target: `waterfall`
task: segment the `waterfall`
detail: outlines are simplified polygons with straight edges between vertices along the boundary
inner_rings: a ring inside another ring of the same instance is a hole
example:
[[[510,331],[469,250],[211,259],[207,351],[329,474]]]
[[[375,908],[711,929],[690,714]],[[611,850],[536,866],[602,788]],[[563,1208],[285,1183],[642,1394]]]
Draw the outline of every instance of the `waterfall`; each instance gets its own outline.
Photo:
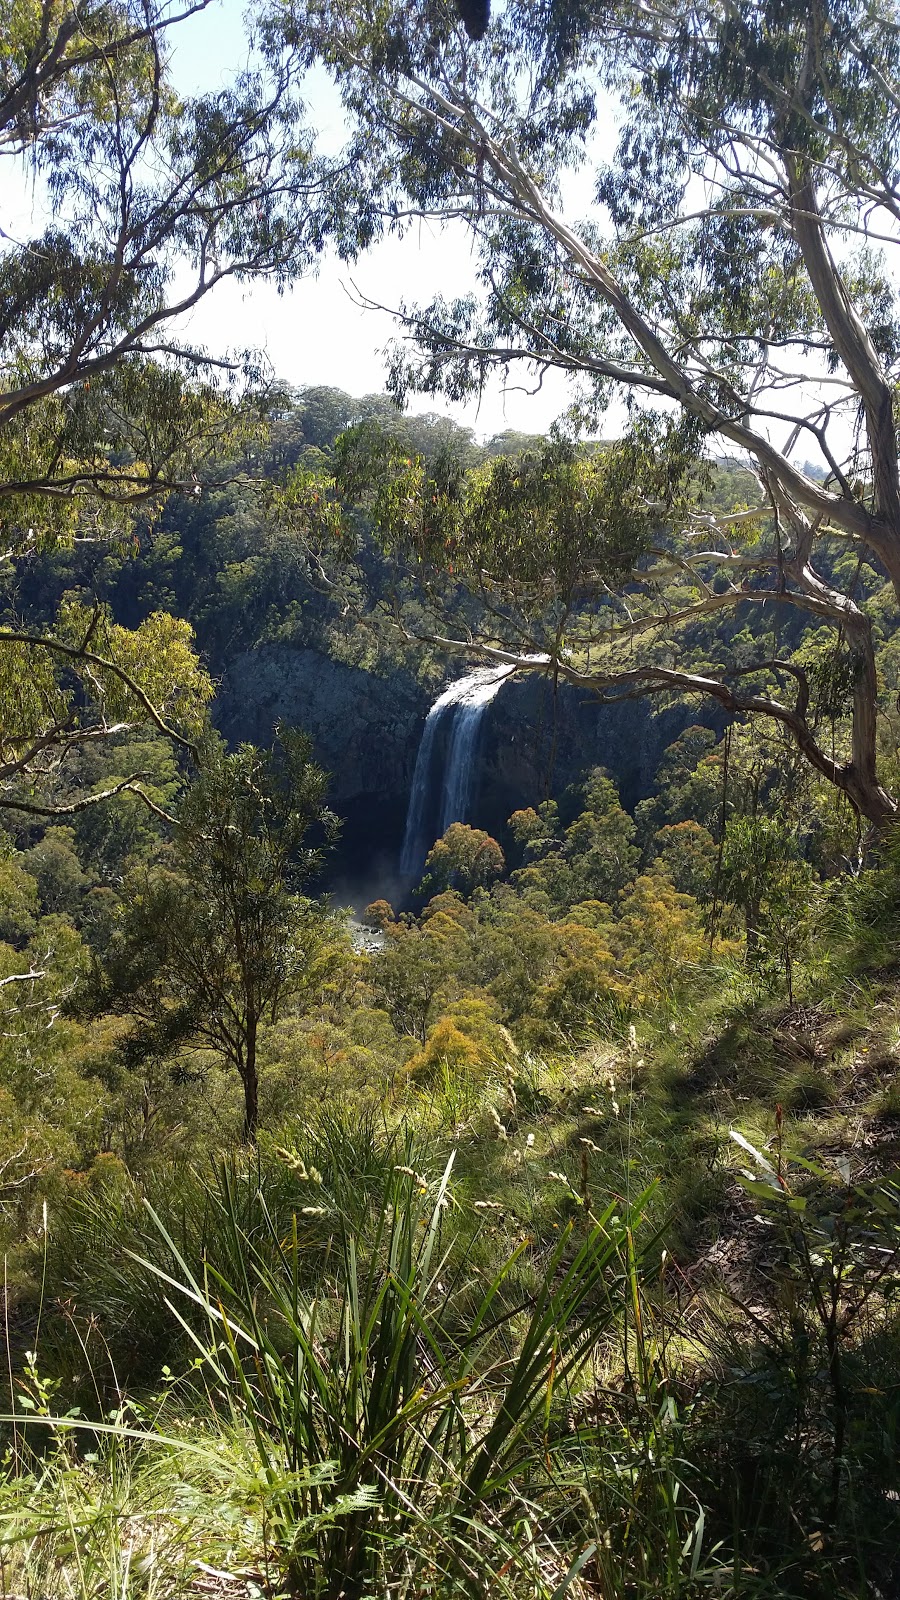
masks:
[[[441,836],[452,823],[465,821],[468,815],[482,718],[486,706],[493,700],[509,673],[509,668],[499,672],[492,668],[479,670],[457,685],[458,693],[454,703],[456,707],[445,768],[440,825]]]
[[[479,668],[451,684],[432,705],[425,724],[416,760],[399,869],[403,876],[411,879],[418,876],[431,845],[454,821],[465,821],[470,803],[473,777],[483,712],[511,672],[510,666]],[[445,722],[449,722],[449,732],[438,808],[431,804],[434,791],[433,774],[437,737]],[[429,817],[430,810],[437,813],[436,831],[434,816]]]

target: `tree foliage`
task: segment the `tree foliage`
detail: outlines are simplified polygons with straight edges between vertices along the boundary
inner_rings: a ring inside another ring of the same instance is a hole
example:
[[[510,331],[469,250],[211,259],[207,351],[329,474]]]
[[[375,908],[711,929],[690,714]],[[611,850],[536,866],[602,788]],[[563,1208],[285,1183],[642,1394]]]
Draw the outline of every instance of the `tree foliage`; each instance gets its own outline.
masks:
[[[689,691],[713,695],[727,711],[769,717],[786,729],[806,760],[879,826],[896,810],[879,776],[873,599],[887,581],[900,594],[900,476],[894,410],[900,343],[890,259],[897,247],[900,47],[893,11],[878,0],[751,0],[735,5],[511,4],[473,46],[442,4],[375,10],[363,0],[325,0],[314,7],[280,7],[275,31],[319,56],[336,80],[351,120],[350,144],[364,191],[361,207],[372,233],[421,216],[468,226],[478,267],[478,292],[399,308],[406,336],[393,364],[393,390],[472,395],[494,368],[561,369],[576,382],[574,424],[594,421],[613,399],[624,404],[626,431],[610,462],[656,441],[645,491],[631,573],[597,561],[581,536],[571,541],[572,465],[556,463],[559,502],[547,534],[554,479],[509,467],[490,475],[502,512],[467,533],[458,508],[480,491],[443,472],[415,481],[415,461],[400,501],[411,543],[491,592],[496,608],[478,640],[522,663],[537,630],[554,671],[607,697]],[[826,628],[846,667],[842,733],[834,743],[820,728],[819,688],[805,661],[762,636],[764,617]],[[749,469],[751,492],[718,506],[684,504],[690,466],[727,453]],[[696,627],[725,613],[748,618],[757,645],[750,660],[739,660]],[[585,165],[592,171],[593,202],[582,219],[562,214],[567,178]],[[521,599],[519,575],[541,574],[541,629]],[[551,554],[562,545],[577,552],[579,605],[572,608],[570,573]],[[620,108],[619,147],[608,160],[602,146],[613,97]],[[594,509],[592,537],[608,547],[609,517]],[[393,538],[396,506],[375,506]]]
[[[519,812],[511,819],[514,831],[526,844],[526,862],[512,878],[526,900],[540,907],[550,905],[568,909],[584,901],[607,902],[614,899],[633,876],[638,854],[633,845],[635,825],[621,806],[614,782],[600,770],[593,771],[579,791],[581,809],[567,827],[561,827],[557,805],[552,802],[543,804],[539,812]]]
[[[485,886],[502,874],[505,864],[502,849],[496,841],[483,830],[458,822],[452,824],[427,854],[420,892],[429,896],[452,889],[467,897],[477,886]]]
[[[161,496],[176,486],[197,498],[210,482],[248,466],[264,415],[260,360],[244,350],[211,353],[191,339],[185,318],[218,284],[262,278],[282,284],[311,265],[322,243],[318,165],[299,124],[296,59],[287,51],[267,63],[257,54],[227,89],[187,98],[176,90],[169,67],[169,34],[207,2],[158,0],[9,0],[3,7],[0,52],[0,154],[7,157],[8,180],[33,183],[43,229],[19,240],[6,234],[0,264],[0,558],[10,566],[49,546],[134,537],[136,509],[152,518]],[[163,728],[175,702],[196,701],[201,677],[180,625],[158,615],[129,641],[121,627],[112,639],[104,618],[73,617],[67,608],[41,639],[26,635],[13,613],[0,639],[1,781],[26,775],[43,780],[75,743],[109,734],[139,716]]]
[[[295,63],[283,53],[278,63],[254,65],[218,93],[186,99],[174,89],[166,56],[169,30],[204,5],[133,5],[130,0],[84,7],[12,0],[0,78],[6,90],[7,147],[27,149],[51,221],[42,235],[7,246],[0,264],[0,287],[6,308],[0,345],[3,392],[0,398],[0,521],[8,549],[30,548],[43,541],[128,525],[116,511],[174,484],[198,487],[212,460],[239,446],[247,425],[232,403],[244,380],[259,375],[248,355],[213,356],[183,333],[184,316],[224,280],[266,277],[281,282],[311,265],[320,242],[315,203],[318,171],[298,122]]]
[[[325,775],[311,762],[306,738],[283,729],[278,749],[267,755],[247,745],[230,754],[216,740],[205,743],[200,774],[181,807],[170,863],[134,874],[127,906],[96,988],[93,1006],[117,1011],[135,1019],[131,1053],[165,1056],[190,1039],[210,1049],[238,1073],[243,1087],[246,1137],[255,1138],[259,1112],[257,1053],[260,1027],[276,1022],[287,1004],[313,1003],[332,965],[338,936],[323,905],[300,892],[319,866],[320,855],[308,835],[317,826],[331,833],[335,821],[324,807]]]
[[[70,602],[61,607],[55,632],[30,632],[12,627],[0,631],[0,806],[37,815],[71,816],[100,799],[128,790],[138,793],[147,805],[156,805],[143,782],[150,774],[138,768],[105,788],[72,793],[67,787],[77,754],[100,741],[125,736],[147,723],[189,751],[202,730],[214,686],[193,652],[192,629],[184,622],[160,610],[134,630],[114,623],[107,610]]]

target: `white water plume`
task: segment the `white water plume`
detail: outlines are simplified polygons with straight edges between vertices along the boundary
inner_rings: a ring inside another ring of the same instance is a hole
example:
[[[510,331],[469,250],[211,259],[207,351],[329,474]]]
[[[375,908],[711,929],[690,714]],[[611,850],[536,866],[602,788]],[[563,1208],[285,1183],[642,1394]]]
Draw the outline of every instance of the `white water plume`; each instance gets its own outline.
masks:
[[[466,820],[469,810],[483,713],[515,668],[505,665],[479,668],[452,683],[434,702],[427,717],[416,760],[400,863],[401,875],[411,879],[418,876],[433,839],[428,837],[429,811],[437,812],[437,838],[454,822]],[[433,771],[438,731],[449,719],[450,729],[440,791],[440,804],[435,808],[430,803],[434,794]]]

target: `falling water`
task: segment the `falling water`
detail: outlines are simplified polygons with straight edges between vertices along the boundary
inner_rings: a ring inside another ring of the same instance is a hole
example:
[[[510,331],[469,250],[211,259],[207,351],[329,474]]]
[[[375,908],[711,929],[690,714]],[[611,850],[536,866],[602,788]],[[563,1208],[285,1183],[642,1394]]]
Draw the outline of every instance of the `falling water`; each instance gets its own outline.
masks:
[[[467,685],[457,696],[445,769],[440,826],[442,835],[453,822],[465,821],[469,811],[473,779],[483,712],[496,695],[509,673],[508,668],[498,673],[496,669],[484,669],[463,682]]]
[[[401,873],[408,878],[417,877],[433,839],[428,837],[429,801],[433,791],[432,772],[438,730],[446,719],[452,719],[443,777],[439,815],[439,834],[445,832],[452,822],[465,820],[470,804],[474,767],[483,712],[510,674],[510,667],[478,669],[451,684],[433,704],[426,720],[415,766],[400,864]]]

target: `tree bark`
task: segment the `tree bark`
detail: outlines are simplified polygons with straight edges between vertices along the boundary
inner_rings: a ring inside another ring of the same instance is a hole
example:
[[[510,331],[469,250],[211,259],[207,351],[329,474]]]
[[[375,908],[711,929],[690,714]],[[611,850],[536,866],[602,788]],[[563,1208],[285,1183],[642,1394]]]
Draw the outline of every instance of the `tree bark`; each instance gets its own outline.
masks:
[[[800,248],[812,286],[837,352],[860,397],[871,457],[872,486],[875,521],[871,540],[900,597],[900,462],[893,412],[893,390],[871,338],[857,311],[827,244],[812,173],[802,170],[796,156],[788,155],[786,165],[791,193],[791,220],[793,234]]]
[[[880,830],[897,821],[897,806],[879,780],[877,770],[877,677],[869,619],[863,618],[863,627],[850,636],[856,649],[857,673],[852,692],[851,760],[847,769],[846,792],[857,811]]]
[[[259,1120],[258,1091],[257,1043],[258,1022],[255,1014],[251,1013],[247,1019],[242,1077],[244,1090],[245,1113],[244,1118],[244,1138],[247,1143],[256,1143]]]

